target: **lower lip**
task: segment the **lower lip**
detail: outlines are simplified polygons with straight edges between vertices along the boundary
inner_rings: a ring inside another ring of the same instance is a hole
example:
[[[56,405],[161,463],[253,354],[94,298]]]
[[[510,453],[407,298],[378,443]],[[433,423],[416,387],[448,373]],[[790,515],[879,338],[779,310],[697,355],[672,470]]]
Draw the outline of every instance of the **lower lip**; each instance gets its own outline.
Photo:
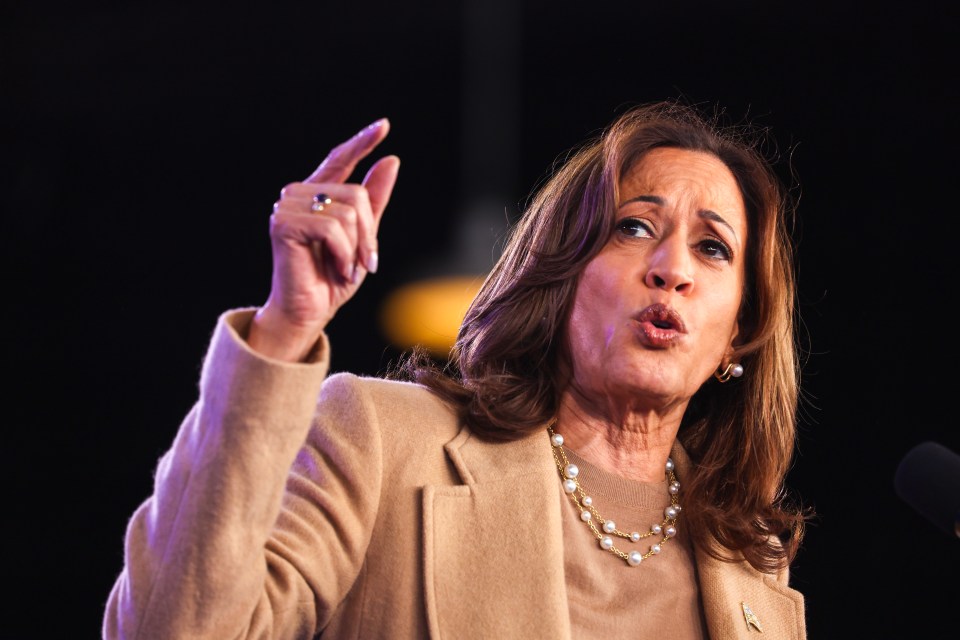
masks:
[[[681,335],[677,330],[660,328],[650,322],[636,322],[635,326],[643,344],[649,347],[656,348],[667,348],[675,345],[681,340]]]

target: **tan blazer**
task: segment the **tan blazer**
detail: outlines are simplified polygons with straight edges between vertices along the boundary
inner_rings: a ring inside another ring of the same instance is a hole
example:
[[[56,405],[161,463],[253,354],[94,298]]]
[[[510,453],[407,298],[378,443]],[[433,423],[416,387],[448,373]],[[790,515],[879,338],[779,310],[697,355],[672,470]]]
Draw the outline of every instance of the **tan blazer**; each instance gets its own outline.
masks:
[[[157,469],[155,492],[134,515],[127,529],[125,565],[110,595],[104,622],[104,638],[309,637],[322,630],[325,638],[571,638],[563,564],[562,493],[545,431],[514,442],[493,444],[477,439],[435,395],[416,385],[340,374],[327,378],[328,348],[324,340],[313,365],[293,365],[268,361],[251,352],[243,340],[251,311],[226,313],[215,331],[201,379],[200,397]],[[705,617],[711,638],[805,638],[803,597],[787,586],[787,575],[762,575],[743,562],[723,563],[698,550],[696,558]],[[679,446],[673,452],[681,478],[691,463]],[[748,625],[744,602],[758,622]]]
[[[562,490],[545,433],[510,445],[479,442],[465,427],[445,448],[463,484],[451,486],[427,486],[424,492],[425,569],[429,626],[433,637],[470,637],[470,632],[491,617],[505,622],[499,637],[511,637],[512,628],[536,629],[537,637],[569,638],[560,518]],[[715,560],[701,549],[696,552],[697,567],[706,620],[711,639],[760,638],[759,626],[765,638],[805,638],[804,605],[802,595],[787,586],[787,573],[778,576],[762,575],[745,562],[731,564]],[[517,535],[505,546],[500,533],[488,524],[503,519],[505,510],[520,518],[512,529],[520,531],[544,531],[544,536]],[[479,549],[501,549],[479,566],[462,545],[468,538]],[[680,478],[688,474],[690,460],[679,446],[672,452]],[[496,595],[478,603],[475,593],[488,588]],[[747,625],[743,602],[759,623]],[[443,617],[443,610],[456,610],[457,616]]]

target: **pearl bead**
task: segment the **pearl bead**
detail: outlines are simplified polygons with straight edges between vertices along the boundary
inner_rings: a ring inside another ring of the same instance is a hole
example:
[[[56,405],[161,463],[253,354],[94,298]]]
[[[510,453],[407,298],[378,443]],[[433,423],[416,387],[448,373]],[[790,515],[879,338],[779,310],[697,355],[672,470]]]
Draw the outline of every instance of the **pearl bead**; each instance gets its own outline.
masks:
[[[744,372],[743,366],[739,364],[734,364],[730,371],[730,376],[738,378],[742,376]]]
[[[645,558],[662,553],[661,542],[677,535],[677,529],[674,525],[682,507],[676,502],[680,489],[680,483],[673,473],[676,467],[673,459],[668,457],[665,464],[668,488],[671,504],[664,509],[665,519],[662,523],[653,523],[648,534],[634,531],[628,534],[617,529],[616,523],[612,520],[606,520],[595,511],[593,498],[585,494],[578,480],[580,468],[566,460],[562,450],[554,455],[566,464],[560,464],[562,487],[580,511],[580,519],[589,526],[599,543],[600,549],[612,552],[626,560],[629,566],[638,567]],[[651,535],[662,535],[664,539],[657,543],[652,543],[646,553],[636,550],[625,554],[616,547],[615,536],[627,538],[634,544]],[[549,429],[552,447],[563,447],[565,440],[563,436]],[[731,376],[738,377],[743,373],[743,368],[737,365],[732,369]],[[600,523],[599,529],[594,521]]]

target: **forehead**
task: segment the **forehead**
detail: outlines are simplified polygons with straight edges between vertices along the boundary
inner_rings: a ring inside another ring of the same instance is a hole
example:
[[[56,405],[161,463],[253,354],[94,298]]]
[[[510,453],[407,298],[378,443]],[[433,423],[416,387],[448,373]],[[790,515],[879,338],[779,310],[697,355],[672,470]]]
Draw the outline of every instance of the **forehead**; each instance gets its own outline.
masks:
[[[656,148],[646,153],[635,163],[623,173],[620,183],[620,202],[641,195],[652,195],[664,197],[685,195],[708,201],[701,203],[706,206],[737,210],[742,213],[744,209],[742,195],[734,175],[722,161],[711,153],[675,148]]]

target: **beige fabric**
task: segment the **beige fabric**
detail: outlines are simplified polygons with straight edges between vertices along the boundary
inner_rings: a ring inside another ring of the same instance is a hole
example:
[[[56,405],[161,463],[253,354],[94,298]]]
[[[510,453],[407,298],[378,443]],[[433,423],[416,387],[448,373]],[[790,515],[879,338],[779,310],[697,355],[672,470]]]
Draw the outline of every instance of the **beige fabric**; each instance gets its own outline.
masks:
[[[103,625],[104,638],[306,638],[322,632],[325,638],[572,638],[568,612],[561,516],[562,496],[545,432],[506,444],[485,443],[460,426],[453,412],[427,390],[414,385],[338,373],[325,380],[330,347],[322,339],[312,364],[287,364],[260,358],[242,342],[253,310],[226,313],[217,326],[202,371],[199,400],[183,422],[172,447],[157,466],[154,494],[132,516],[125,538],[125,565],[110,594]],[[786,586],[786,575],[763,576],[744,563],[721,563],[696,553],[705,616],[712,638],[750,638],[739,603],[746,601],[764,625],[764,638],[804,638],[803,597]],[[679,448],[673,452],[681,479],[690,463]]]
[[[677,524],[678,536],[662,545],[662,552],[645,560],[637,567],[631,567],[622,559],[600,548],[596,535],[579,517],[580,511],[571,499],[564,495],[562,510],[566,583],[572,632],[575,638],[595,637],[610,640],[660,637],[662,629],[671,629],[671,637],[694,640],[706,637],[705,622],[702,618],[692,544],[684,526],[682,514]],[[634,481],[606,472],[590,463],[571,450],[566,450],[569,461],[578,466],[581,486],[594,499],[594,506],[603,517],[614,521],[620,530],[647,533],[652,524],[663,520],[664,510],[670,503],[667,482],[645,483]],[[619,538],[615,539],[617,548],[626,551],[638,550],[645,554],[654,543],[660,542],[662,536],[650,536],[635,544]]]

